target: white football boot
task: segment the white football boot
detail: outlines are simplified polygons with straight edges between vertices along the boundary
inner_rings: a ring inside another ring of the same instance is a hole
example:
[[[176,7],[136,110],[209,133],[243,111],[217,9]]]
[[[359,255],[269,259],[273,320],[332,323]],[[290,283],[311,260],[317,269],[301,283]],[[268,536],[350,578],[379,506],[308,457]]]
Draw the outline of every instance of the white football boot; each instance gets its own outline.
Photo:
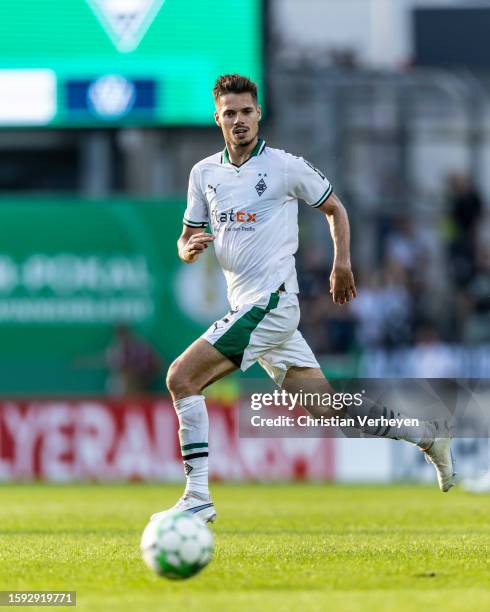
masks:
[[[201,519],[205,523],[211,523],[215,521],[217,516],[213,502],[209,499],[206,500],[194,493],[190,492],[184,494],[172,508],[153,514],[150,519],[152,521],[163,517],[172,512],[183,512],[193,514]]]
[[[450,490],[455,485],[455,464],[451,450],[451,438],[435,438],[431,445],[426,449],[421,449],[425,454],[425,458],[427,462],[433,464],[436,470],[438,483],[441,491],[446,492]]]

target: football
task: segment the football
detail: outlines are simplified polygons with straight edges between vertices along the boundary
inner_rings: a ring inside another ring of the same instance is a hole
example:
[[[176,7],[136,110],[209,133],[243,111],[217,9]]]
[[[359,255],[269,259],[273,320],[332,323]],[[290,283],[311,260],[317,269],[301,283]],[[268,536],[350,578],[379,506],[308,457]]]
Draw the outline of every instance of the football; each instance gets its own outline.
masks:
[[[213,551],[213,536],[208,527],[198,518],[191,514],[182,512],[173,512],[163,517],[150,522],[144,530],[141,541],[141,547],[143,559],[149,568],[161,576],[171,579],[186,579],[195,575],[205,567],[211,559]]]

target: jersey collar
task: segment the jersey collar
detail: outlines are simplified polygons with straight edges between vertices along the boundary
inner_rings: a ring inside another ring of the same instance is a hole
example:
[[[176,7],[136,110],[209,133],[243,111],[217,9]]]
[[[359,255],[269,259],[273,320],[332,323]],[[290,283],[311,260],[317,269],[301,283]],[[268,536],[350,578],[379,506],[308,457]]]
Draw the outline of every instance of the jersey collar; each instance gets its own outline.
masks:
[[[259,138],[257,143],[251,153],[249,158],[239,166],[237,166],[231,162],[229,156],[227,148],[225,147],[222,153],[222,164],[227,164],[228,163],[236,167],[241,167],[251,159],[254,157],[258,156],[264,151],[266,144],[263,139]]]

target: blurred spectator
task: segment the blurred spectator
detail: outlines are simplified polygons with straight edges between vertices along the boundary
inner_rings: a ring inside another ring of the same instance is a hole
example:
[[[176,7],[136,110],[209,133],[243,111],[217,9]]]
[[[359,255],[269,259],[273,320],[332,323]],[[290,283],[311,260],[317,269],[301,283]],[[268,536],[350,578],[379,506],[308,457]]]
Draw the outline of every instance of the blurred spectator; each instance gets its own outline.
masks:
[[[126,396],[147,392],[156,391],[163,387],[163,382],[158,386],[159,379],[162,375],[162,363],[157,351],[145,340],[138,336],[125,324],[121,324],[116,327],[114,341],[105,352],[105,360],[110,373],[107,383],[107,390],[111,395]]]
[[[379,298],[381,283],[380,275],[375,273],[369,273],[364,269],[357,277],[357,297],[350,305],[350,309],[354,316],[357,322],[357,330],[356,334],[358,343],[361,347],[370,348],[381,346],[383,341],[383,320],[382,311],[379,304]]]
[[[413,378],[450,378],[457,375],[457,365],[455,355],[450,345],[442,341],[435,326],[430,324],[425,324],[418,329],[416,334],[414,351],[412,355],[413,370]]]
[[[324,292],[329,290],[329,272],[328,263],[323,252],[319,248],[315,247],[300,252],[297,262],[298,274],[298,279],[301,284],[301,294],[304,299],[309,300],[316,298]]]
[[[409,344],[411,337],[411,296],[409,292],[407,279],[405,271],[400,266],[388,266],[378,275],[364,273],[360,275],[358,283],[358,298],[352,302],[350,309],[358,322],[357,337],[360,347],[375,347],[380,346],[391,347]]]
[[[479,250],[477,257],[475,273],[472,278],[467,287],[464,296],[466,308],[463,330],[463,340],[470,343],[490,341],[490,248],[486,247]]]
[[[428,268],[426,265],[429,258],[429,247],[427,242],[420,229],[416,227],[414,220],[405,215],[403,215],[394,219],[393,226],[386,237],[385,248],[385,257],[388,262],[392,262],[402,267],[408,272],[415,274],[419,274]]]
[[[337,68],[348,69],[346,70],[359,69],[361,66],[359,56],[356,49],[348,47],[338,48],[331,48],[328,53],[330,59],[331,65]]]
[[[347,353],[355,347],[355,323],[353,315],[346,309],[333,304],[329,290],[329,283],[330,265],[324,252],[317,248],[311,248],[302,253],[298,260],[298,277],[301,288],[302,318],[300,324],[301,331],[306,336],[313,351],[321,353]]]
[[[477,233],[478,224],[481,219],[483,207],[481,197],[476,188],[467,176],[460,174],[451,174],[448,178],[449,231],[449,246],[448,251],[449,269],[454,285],[462,287],[468,285],[475,270],[476,264],[476,255]]]

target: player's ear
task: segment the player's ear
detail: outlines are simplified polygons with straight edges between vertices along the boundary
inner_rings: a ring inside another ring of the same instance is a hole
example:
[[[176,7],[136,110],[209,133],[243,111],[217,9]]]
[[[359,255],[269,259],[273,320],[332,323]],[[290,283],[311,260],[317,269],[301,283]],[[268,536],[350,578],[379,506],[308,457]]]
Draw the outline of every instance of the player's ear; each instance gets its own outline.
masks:
[[[219,121],[219,115],[217,111],[215,111],[214,114],[215,121],[217,125],[217,126],[221,127]]]
[[[262,117],[262,113],[261,106],[259,105],[257,105],[258,121],[260,121]]]

